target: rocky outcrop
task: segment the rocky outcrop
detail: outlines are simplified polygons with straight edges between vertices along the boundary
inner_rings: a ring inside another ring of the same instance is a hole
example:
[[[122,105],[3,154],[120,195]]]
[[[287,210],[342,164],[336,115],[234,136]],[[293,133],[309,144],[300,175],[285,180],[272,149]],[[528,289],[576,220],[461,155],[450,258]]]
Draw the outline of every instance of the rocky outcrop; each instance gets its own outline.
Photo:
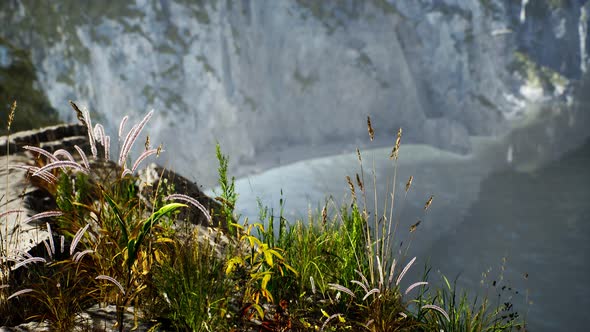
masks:
[[[80,313],[77,319],[77,326],[72,332],[82,332],[86,331],[105,332],[115,332],[120,330],[116,326],[116,306],[112,305],[103,307],[96,305]],[[31,322],[12,327],[0,327],[0,332],[50,332],[52,330],[47,322]],[[138,322],[134,315],[133,308],[129,308],[124,315],[124,323],[127,329],[134,329],[138,331],[162,331],[162,329],[154,328],[148,324]]]

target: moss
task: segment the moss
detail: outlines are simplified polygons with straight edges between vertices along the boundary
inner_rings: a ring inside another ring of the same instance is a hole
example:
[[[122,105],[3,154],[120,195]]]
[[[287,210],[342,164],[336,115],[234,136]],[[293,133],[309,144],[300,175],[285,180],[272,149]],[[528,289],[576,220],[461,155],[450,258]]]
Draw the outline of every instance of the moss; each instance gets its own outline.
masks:
[[[318,79],[312,75],[306,76],[308,77],[305,76],[300,72],[298,68],[294,71],[293,76],[293,77],[301,86],[301,91],[304,92],[309,88],[316,82],[318,81]]]
[[[178,78],[178,74],[180,71],[180,65],[177,63],[175,63],[171,65],[171,66],[161,73],[161,77],[162,76],[166,78],[170,78],[174,79]]]
[[[361,68],[368,71],[372,70],[376,70],[373,62],[370,57],[366,53],[361,51],[359,55],[356,60],[356,65]]]
[[[200,56],[196,56],[196,60],[202,64],[205,71],[217,77],[217,75],[214,68],[210,65],[207,58],[203,55],[198,55]]]
[[[0,67],[0,134],[6,134],[6,124],[7,114],[13,101],[17,100],[18,106],[16,110],[17,114],[12,125],[12,131],[25,130],[59,123],[57,111],[53,108],[44,92],[38,88],[38,83],[35,69],[30,58],[29,52],[17,48],[4,39],[0,38],[0,48],[4,48],[7,61]]]
[[[65,84],[69,86],[73,86],[75,85],[75,81],[68,75],[64,73],[60,73],[57,78],[56,80],[57,82]]]
[[[385,13],[389,15],[401,15],[401,14],[397,8],[391,3],[386,0],[373,0],[372,3],[376,8],[380,9]]]
[[[176,109],[182,111],[188,112],[189,108],[183,100],[182,97],[173,91],[169,89],[162,89],[164,94],[165,94],[164,99],[164,103],[167,109]]]
[[[142,89],[141,95],[145,98],[147,103],[149,104],[153,104],[155,100],[155,94],[154,90],[151,86],[147,85]]]
[[[244,96],[244,100],[245,104],[249,106],[251,111],[254,112],[258,111],[257,110],[257,105],[255,101],[252,97],[248,96]]]
[[[485,11],[492,12],[492,13],[495,12],[499,11],[499,9],[496,5],[492,0],[479,0],[479,1],[481,5],[484,9]]]
[[[554,90],[556,86],[564,86],[568,84],[568,80],[563,76],[554,70],[550,68],[543,66],[537,64],[524,53],[520,52],[515,52],[513,62],[510,64],[509,69],[517,72],[530,84],[537,87],[541,87],[550,91]]]
[[[352,2],[348,3],[311,0],[297,0],[298,5],[302,8],[306,9],[308,13],[322,23],[326,29],[328,34],[331,34],[339,28],[346,26],[348,20],[356,20],[360,18],[361,14],[365,14],[360,6],[361,2]],[[366,2],[386,15],[395,15],[402,16],[398,9],[389,0],[371,0]],[[308,15],[302,14],[302,18],[306,19]],[[371,12],[370,19],[375,18]]]
[[[21,31],[30,31],[34,37],[33,43],[39,42],[48,45],[60,42],[67,44],[64,57],[73,58],[82,63],[89,64],[90,54],[88,50],[82,43],[78,36],[77,30],[82,26],[89,26],[92,38],[101,43],[108,43],[108,39],[96,32],[92,27],[100,25],[105,18],[114,20],[123,23],[125,19],[144,16],[140,9],[135,7],[131,2],[123,1],[111,1],[107,7],[101,2],[81,2],[77,0],[65,0],[58,2],[24,0],[18,2],[25,14],[25,18],[7,15],[5,23],[4,36],[9,36],[13,34],[17,34]],[[0,10],[6,13],[16,10],[16,6],[8,1],[1,1]]]
[[[165,43],[162,43],[156,47],[156,51],[160,53],[171,54],[177,54],[178,52],[171,46]]]
[[[566,7],[570,6],[571,4],[569,0],[547,0],[548,5],[553,9],[565,8]]]
[[[232,25],[231,30],[234,49],[237,55],[240,55],[241,49],[238,42],[240,36],[239,31],[239,30]]]
[[[499,110],[499,108],[490,100],[485,96],[480,94],[476,94],[472,96],[475,97],[479,102],[479,103],[485,107],[496,110]]]

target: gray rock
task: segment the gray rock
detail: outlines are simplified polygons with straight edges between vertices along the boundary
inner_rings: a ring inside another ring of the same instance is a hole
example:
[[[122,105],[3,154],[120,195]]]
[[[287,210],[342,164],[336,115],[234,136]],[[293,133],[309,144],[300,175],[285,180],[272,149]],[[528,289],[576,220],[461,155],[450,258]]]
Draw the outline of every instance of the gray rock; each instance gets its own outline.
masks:
[[[545,97],[568,93],[556,88],[559,75],[566,81],[578,79],[587,60],[589,38],[580,33],[588,23],[580,12],[583,1],[531,1],[522,9],[523,2],[498,0],[386,1],[381,0],[334,2],[300,1],[201,1],[194,3],[177,0],[128,1],[98,5],[63,6],[57,3],[41,6],[18,0],[6,0],[0,4],[0,17],[6,25],[0,36],[9,36],[17,46],[32,50],[31,58],[39,77],[40,85],[65,120],[73,116],[63,105],[66,100],[75,98],[105,119],[107,131],[116,132],[119,119],[130,112],[132,120],[139,119],[144,110],[156,109],[150,138],[165,143],[178,172],[200,181],[206,187],[214,186],[215,172],[214,144],[217,140],[233,159],[232,167],[257,164],[260,155],[294,145],[307,149],[318,145],[339,143],[345,146],[366,138],[365,117],[371,114],[376,131],[392,138],[399,127],[403,127],[407,143],[422,142],[466,152],[469,144],[464,135],[446,136],[449,122],[436,120],[444,117],[473,136],[505,134],[515,115],[527,112],[522,88],[535,81]],[[439,124],[443,126],[433,135],[429,131]],[[523,9],[526,14],[522,22],[520,16]]]
[[[116,325],[116,306],[113,305],[103,306],[96,305],[82,312],[77,318],[77,327],[72,332],[84,332],[88,331],[99,332],[115,332],[120,331]],[[34,322],[24,323],[14,327],[0,327],[0,332],[47,332],[52,331],[47,322]],[[124,313],[124,331],[128,331],[134,329],[137,331],[146,331],[154,326],[149,324],[140,322],[135,314],[133,306]],[[150,331],[164,331],[156,327]]]

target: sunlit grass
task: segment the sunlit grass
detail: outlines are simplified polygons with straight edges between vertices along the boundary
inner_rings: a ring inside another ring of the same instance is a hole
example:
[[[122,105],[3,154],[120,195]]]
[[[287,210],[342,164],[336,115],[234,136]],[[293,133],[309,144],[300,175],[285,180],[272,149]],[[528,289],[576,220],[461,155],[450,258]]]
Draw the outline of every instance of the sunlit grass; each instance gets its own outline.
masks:
[[[204,331],[441,331],[495,331],[515,329],[523,324],[515,314],[503,319],[514,312],[502,302],[494,305],[485,298],[471,306],[448,280],[438,289],[426,280],[414,280],[402,290],[401,283],[409,270],[425,262],[398,249],[396,237],[401,232],[418,232],[418,222],[408,229],[401,229],[393,209],[403,205],[406,195],[395,197],[397,166],[403,131],[398,131],[391,154],[392,172],[388,185],[393,190],[384,197],[377,197],[374,155],[368,173],[358,150],[359,173],[344,179],[349,187],[347,202],[341,205],[329,198],[315,211],[308,211],[308,220],[287,220],[283,214],[283,197],[278,211],[269,210],[261,202],[258,220],[242,220],[235,210],[238,195],[232,178],[227,174],[229,161],[218,146],[220,192],[216,193],[220,208],[209,211],[196,199],[177,192],[160,181],[151,195],[143,196],[137,173],[141,162],[160,153],[162,148],[152,149],[147,136],[144,150],[134,162],[129,159],[130,152],[152,116],[151,111],[125,134],[126,118],[121,122],[119,130],[120,153],[116,162],[110,161],[110,140],[100,123],[93,127],[89,115],[72,103],[79,120],[89,129],[89,152],[76,146],[73,151],[48,152],[37,147],[27,147],[37,157],[28,165],[20,165],[37,186],[41,186],[56,198],[57,211],[41,213],[51,237],[43,243],[46,250],[31,256],[26,252],[17,257],[7,257],[6,246],[2,247],[2,269],[10,272],[1,281],[0,317],[8,317],[1,323],[14,325],[26,320],[49,321],[51,328],[71,331],[80,313],[94,305],[117,305],[116,330],[127,330],[123,318],[126,308],[133,306],[136,319],[161,329]],[[196,207],[211,224],[222,225],[218,230],[177,220],[178,211],[189,205]],[[405,182],[405,193],[412,189],[413,176]],[[432,196],[425,199],[425,212],[434,203]],[[374,130],[368,118],[369,139],[374,138]],[[34,309],[18,312],[23,304]],[[367,204],[369,196],[374,204]]]

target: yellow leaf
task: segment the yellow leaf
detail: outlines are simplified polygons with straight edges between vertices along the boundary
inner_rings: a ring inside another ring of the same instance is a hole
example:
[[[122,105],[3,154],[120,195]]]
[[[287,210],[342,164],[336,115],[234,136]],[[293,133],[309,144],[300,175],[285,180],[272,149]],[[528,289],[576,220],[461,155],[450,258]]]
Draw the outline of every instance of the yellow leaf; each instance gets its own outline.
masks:
[[[300,318],[300,321],[305,328],[307,328],[311,327],[311,324],[303,319],[304,318]]]
[[[235,270],[236,266],[242,264],[243,262],[241,258],[239,257],[233,257],[227,261],[226,274],[230,274]]]
[[[282,261],[284,261],[284,259],[282,255],[276,250],[272,249],[268,250],[269,252],[278,258]]]
[[[294,276],[298,276],[299,275],[297,271],[294,268],[287,264],[283,264],[284,266],[294,274],[296,275]]]
[[[321,310],[322,314],[327,318],[331,317],[330,316],[329,314],[328,316],[328,313],[322,309]]]
[[[264,257],[267,264],[271,267],[273,267],[273,262],[272,255],[270,251],[264,251]]]
[[[266,299],[268,301],[272,303],[273,301],[274,303],[274,300],[271,293],[268,290],[264,289],[262,291],[263,295]]]
[[[238,228],[241,230],[245,229],[244,228],[241,224],[237,223],[230,223],[230,226]]]
[[[271,278],[271,273],[266,273],[263,277],[262,279],[261,286],[263,290],[267,290],[267,285]]]
[[[256,310],[258,314],[260,319],[264,319],[264,312],[262,307],[256,303],[251,306]]]
[[[259,223],[256,223],[255,225],[256,229],[257,227],[263,234],[265,231],[263,224]]]

